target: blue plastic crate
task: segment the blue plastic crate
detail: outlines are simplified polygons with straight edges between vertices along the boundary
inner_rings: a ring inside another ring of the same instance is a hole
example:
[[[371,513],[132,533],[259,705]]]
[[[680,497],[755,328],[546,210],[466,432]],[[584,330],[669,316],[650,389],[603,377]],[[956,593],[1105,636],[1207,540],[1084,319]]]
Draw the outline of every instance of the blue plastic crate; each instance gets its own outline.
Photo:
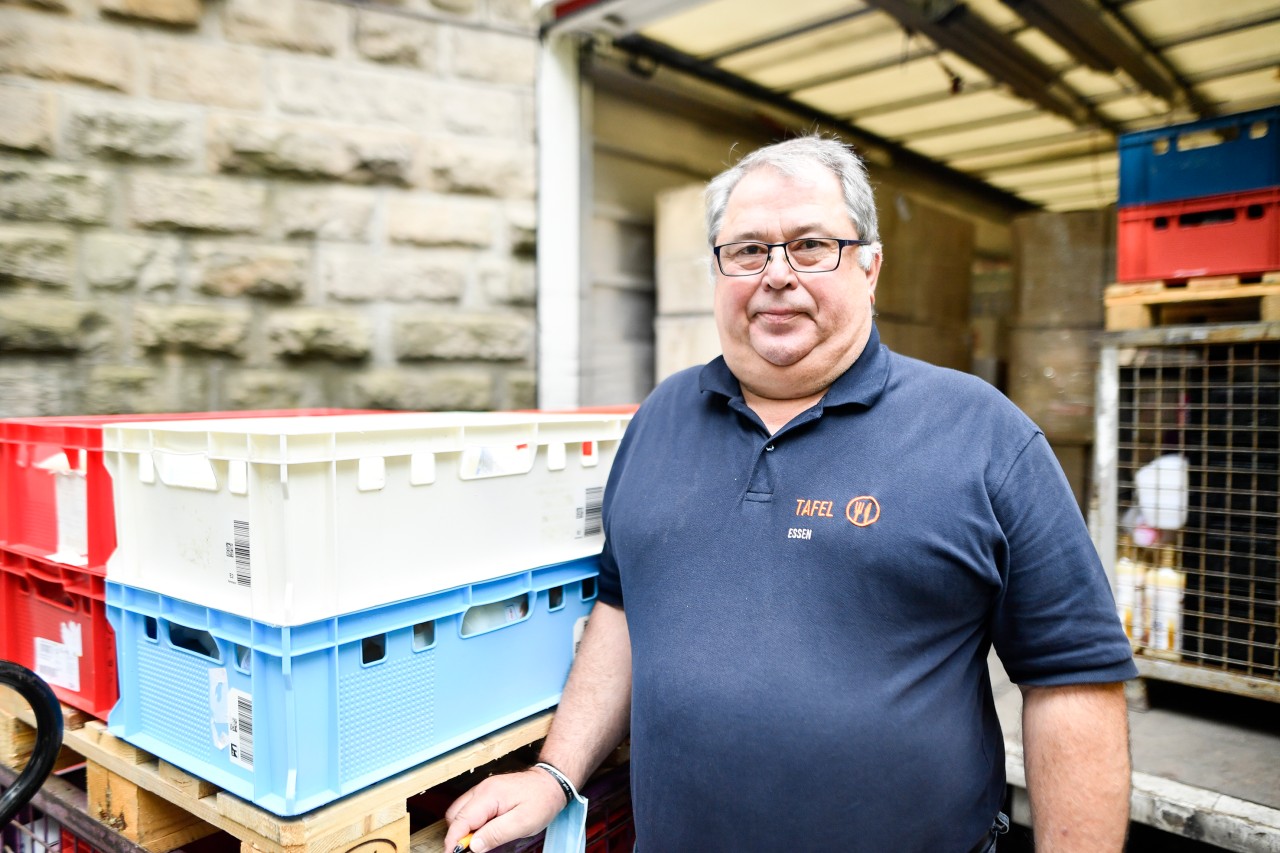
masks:
[[[111,733],[189,772],[281,816],[306,812],[558,703],[579,636],[595,599],[597,558],[585,558],[297,626],[277,627],[114,582],[107,582],[107,615],[116,632],[121,698],[107,719]]]
[[[1118,141],[1120,158],[1119,205],[1123,207],[1261,189],[1280,185],[1280,106],[1122,135]]]

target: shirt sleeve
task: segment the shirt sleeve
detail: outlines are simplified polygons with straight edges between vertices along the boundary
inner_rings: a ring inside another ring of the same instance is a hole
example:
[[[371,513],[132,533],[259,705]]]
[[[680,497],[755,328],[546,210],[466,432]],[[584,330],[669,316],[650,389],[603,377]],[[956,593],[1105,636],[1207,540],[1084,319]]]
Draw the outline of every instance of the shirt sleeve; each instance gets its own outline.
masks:
[[[1036,432],[1016,459],[991,500],[1007,544],[1004,586],[991,619],[993,644],[1007,672],[1015,683],[1040,686],[1121,681],[1137,676],[1130,645],[1118,618],[1110,585],[1068,483],[1043,433]]]
[[[621,574],[614,550],[611,546],[611,531],[614,501],[621,484],[635,435],[640,430],[636,423],[644,418],[645,407],[641,406],[632,419],[620,443],[609,473],[602,502],[602,522],[605,539],[600,557],[600,572],[598,582],[598,600],[615,607],[624,608]]]
[[[600,558],[600,573],[598,583],[598,600],[606,604],[620,608],[624,608],[622,589],[616,561],[609,546],[607,537]]]

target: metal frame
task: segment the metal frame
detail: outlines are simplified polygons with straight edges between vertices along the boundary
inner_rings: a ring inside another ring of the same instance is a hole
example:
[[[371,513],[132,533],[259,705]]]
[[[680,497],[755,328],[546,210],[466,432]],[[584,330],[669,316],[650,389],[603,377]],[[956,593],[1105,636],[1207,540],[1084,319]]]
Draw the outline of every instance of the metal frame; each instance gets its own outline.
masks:
[[[101,853],[145,853],[144,848],[134,843],[108,826],[98,821],[88,813],[87,793],[64,779],[55,775],[48,778],[30,801],[30,804],[65,827],[80,839]],[[0,788],[11,786],[17,777],[17,772],[0,763]]]
[[[1100,338],[1100,359],[1097,392],[1095,451],[1095,506],[1089,517],[1095,546],[1114,586],[1118,519],[1118,484],[1119,369],[1126,359],[1126,351],[1143,347],[1243,343],[1280,340],[1280,321],[1263,323],[1164,327],[1103,334]],[[1199,665],[1147,657],[1137,653],[1135,657],[1141,677],[1172,682],[1273,701],[1280,701],[1280,681],[1207,668]]]

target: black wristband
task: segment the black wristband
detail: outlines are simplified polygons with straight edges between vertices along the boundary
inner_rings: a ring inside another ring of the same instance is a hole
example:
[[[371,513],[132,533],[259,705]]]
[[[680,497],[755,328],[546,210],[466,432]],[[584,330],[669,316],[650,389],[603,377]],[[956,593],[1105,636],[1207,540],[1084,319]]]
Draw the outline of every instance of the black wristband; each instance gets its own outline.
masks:
[[[557,782],[560,786],[566,798],[566,805],[578,797],[577,792],[573,785],[563,773],[552,765],[545,762],[540,762],[534,765],[550,774]]]

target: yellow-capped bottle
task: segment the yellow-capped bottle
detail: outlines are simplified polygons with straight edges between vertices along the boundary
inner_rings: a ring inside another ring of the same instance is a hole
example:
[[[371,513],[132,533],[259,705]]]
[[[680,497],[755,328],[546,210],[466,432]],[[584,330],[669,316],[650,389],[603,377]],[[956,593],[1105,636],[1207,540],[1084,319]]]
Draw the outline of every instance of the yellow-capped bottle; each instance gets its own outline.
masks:
[[[1147,640],[1146,654],[1176,661],[1180,659],[1182,642],[1182,614],[1185,585],[1185,575],[1176,568],[1177,556],[1174,545],[1166,545],[1161,548],[1159,566],[1148,572],[1147,586],[1151,612],[1151,634]]]
[[[1143,601],[1144,570],[1135,558],[1135,549],[1131,539],[1127,534],[1120,537],[1116,566],[1115,597],[1117,611],[1130,642],[1135,648],[1142,645],[1144,624]]]

